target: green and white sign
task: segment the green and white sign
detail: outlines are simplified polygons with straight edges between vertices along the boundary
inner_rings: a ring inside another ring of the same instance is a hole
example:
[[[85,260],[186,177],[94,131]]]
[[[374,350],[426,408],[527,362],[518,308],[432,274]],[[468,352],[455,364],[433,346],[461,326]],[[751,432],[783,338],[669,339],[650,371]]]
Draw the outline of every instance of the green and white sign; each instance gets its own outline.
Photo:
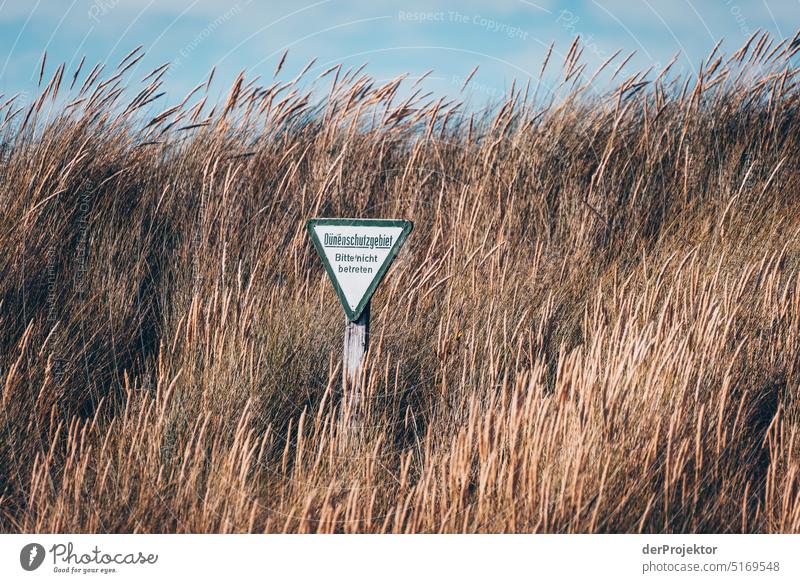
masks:
[[[405,220],[321,218],[308,220],[307,227],[314,245],[322,260],[348,318],[353,321],[358,319],[413,227],[412,223]]]

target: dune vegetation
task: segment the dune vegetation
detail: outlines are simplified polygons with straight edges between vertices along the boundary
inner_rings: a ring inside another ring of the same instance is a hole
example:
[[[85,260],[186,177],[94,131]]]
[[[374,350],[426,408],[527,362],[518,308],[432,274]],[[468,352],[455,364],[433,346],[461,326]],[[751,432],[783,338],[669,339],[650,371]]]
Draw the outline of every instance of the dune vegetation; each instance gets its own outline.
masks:
[[[719,46],[690,74],[675,73],[675,66],[626,73],[626,54],[617,54],[595,70],[587,67],[580,43],[549,55],[530,80],[515,83],[505,101],[484,109],[425,92],[425,80],[375,81],[360,68],[317,68],[313,62],[290,81],[238,78],[223,100],[211,98],[212,74],[181,102],[163,103],[164,65],[144,76],[139,48],[119,63],[71,70],[42,61],[38,96],[0,98],[0,531],[14,532],[800,532],[800,137],[799,36],[780,42],[758,32],[738,51],[725,54]],[[415,229],[372,301],[372,339],[359,406],[341,398],[342,310],[304,227],[309,217],[409,218]]]

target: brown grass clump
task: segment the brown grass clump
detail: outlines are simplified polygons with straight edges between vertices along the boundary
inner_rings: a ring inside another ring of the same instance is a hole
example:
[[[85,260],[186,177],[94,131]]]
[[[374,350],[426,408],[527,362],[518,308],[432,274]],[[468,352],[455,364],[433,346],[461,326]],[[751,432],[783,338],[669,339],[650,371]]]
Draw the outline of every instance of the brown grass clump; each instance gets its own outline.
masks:
[[[562,85],[549,94],[536,78],[482,116],[394,81],[379,84],[358,70],[336,67],[321,74],[314,92],[300,80],[261,86],[240,76],[225,103],[207,102],[208,80],[180,103],[151,118],[166,67],[147,75],[137,95],[123,89],[141,52],[136,50],[114,70],[58,71],[31,105],[2,98],[0,141],[0,530],[17,532],[800,532],[800,98],[796,62],[800,39],[778,43],[760,33],[730,57],[713,52],[692,80],[663,71],[638,72],[601,97],[589,97],[590,78],[575,43],[563,64]],[[365,398],[358,415],[340,414],[341,310],[303,227],[313,215],[410,218],[416,229],[373,301],[373,334]]]

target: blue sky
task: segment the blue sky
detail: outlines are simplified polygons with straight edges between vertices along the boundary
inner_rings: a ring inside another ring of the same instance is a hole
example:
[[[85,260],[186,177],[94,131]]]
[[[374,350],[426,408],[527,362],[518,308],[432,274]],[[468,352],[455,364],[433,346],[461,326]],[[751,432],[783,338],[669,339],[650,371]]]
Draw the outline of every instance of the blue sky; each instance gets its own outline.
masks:
[[[584,60],[595,67],[619,49],[637,52],[626,67],[626,72],[668,62],[674,53],[680,52],[679,68],[690,73],[721,37],[728,52],[735,50],[757,29],[769,30],[777,39],[790,38],[800,29],[800,0],[543,0],[406,0],[399,2],[380,0],[283,0],[267,2],[256,0],[0,0],[0,93],[34,92],[42,51],[48,50],[48,74],[61,62],[71,63],[70,71],[84,54],[89,64],[108,61],[113,67],[131,50],[142,43],[148,53],[133,73],[136,80],[167,60],[174,64],[166,78],[167,98],[179,99],[206,76],[212,66],[217,65],[217,89],[221,94],[241,69],[269,80],[283,52],[289,49],[283,75],[290,79],[314,56],[318,73],[339,61],[349,66],[367,63],[365,70],[379,80],[408,72],[412,78],[433,69],[425,88],[441,94],[458,95],[463,81],[476,65],[480,66],[469,88],[471,102],[502,98],[514,78],[524,81],[537,74],[550,42],[555,41],[554,64],[559,65],[577,34],[585,43]]]

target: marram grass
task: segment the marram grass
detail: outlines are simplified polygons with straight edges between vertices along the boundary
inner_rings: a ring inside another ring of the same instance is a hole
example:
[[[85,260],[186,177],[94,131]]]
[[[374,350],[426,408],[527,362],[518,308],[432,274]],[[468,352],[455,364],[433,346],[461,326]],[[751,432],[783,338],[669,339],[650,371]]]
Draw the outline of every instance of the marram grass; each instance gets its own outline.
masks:
[[[780,42],[758,33],[732,56],[713,51],[692,79],[666,71],[644,71],[624,79],[616,61],[603,66],[616,85],[598,97],[576,42],[563,63],[545,62],[545,77],[560,66],[557,88],[534,77],[487,114],[429,94],[398,79],[381,84],[357,69],[306,70],[298,81],[261,84],[238,77],[226,101],[211,103],[206,82],[179,103],[164,105],[159,93],[165,68],[131,78],[138,49],[117,67],[56,71],[30,103],[0,98],[0,494],[0,531],[18,532],[800,532],[800,93],[797,70],[798,37]],[[342,399],[340,360],[344,316],[303,225],[314,216],[412,219],[413,233],[372,301],[372,338],[363,398],[357,411]],[[315,93],[303,83],[319,72]]]

